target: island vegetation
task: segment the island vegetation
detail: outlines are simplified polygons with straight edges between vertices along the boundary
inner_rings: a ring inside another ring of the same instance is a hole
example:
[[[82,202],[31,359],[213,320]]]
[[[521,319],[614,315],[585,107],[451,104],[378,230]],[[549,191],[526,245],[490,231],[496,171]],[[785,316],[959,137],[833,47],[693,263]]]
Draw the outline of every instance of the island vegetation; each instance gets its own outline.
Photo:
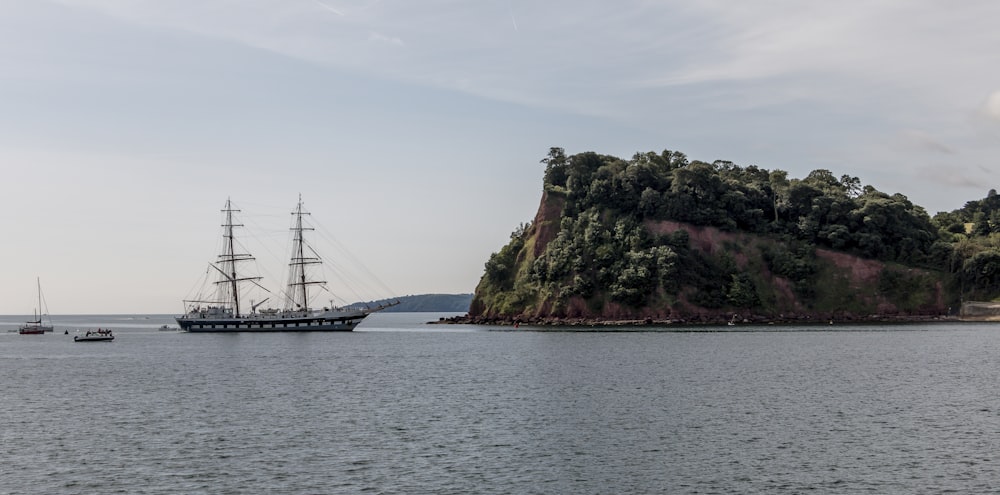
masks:
[[[787,172],[725,161],[697,162],[676,151],[638,153],[628,160],[592,152],[567,156],[562,148],[552,148],[544,159],[543,195],[536,218],[513,231],[509,243],[488,258],[465,321],[558,323],[775,321],[892,320],[939,318],[956,313],[963,300],[992,300],[1000,294],[1000,196],[992,189],[984,199],[967,202],[961,209],[932,216],[902,194],[882,192],[854,177],[819,168],[802,178],[791,178]]]

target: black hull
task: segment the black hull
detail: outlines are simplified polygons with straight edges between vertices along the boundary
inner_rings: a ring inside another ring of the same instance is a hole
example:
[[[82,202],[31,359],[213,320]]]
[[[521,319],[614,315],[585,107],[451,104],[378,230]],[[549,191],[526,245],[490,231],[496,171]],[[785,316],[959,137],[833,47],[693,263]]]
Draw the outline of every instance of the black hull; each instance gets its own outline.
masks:
[[[349,317],[337,318],[323,318],[319,317],[288,319],[262,318],[192,318],[178,317],[176,320],[181,330],[193,333],[226,333],[249,332],[257,333],[274,332],[351,332],[367,315],[363,314]]]

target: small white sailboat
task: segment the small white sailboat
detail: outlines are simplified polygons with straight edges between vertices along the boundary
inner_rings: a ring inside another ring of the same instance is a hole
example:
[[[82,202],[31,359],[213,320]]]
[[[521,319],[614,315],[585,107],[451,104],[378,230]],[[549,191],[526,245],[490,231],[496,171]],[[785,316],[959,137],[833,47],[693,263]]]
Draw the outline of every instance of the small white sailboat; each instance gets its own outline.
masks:
[[[38,296],[38,304],[37,313],[34,320],[27,322],[19,327],[18,333],[23,335],[42,334],[48,332],[53,332],[54,328],[50,321],[47,325],[42,323],[42,310],[43,306],[40,285],[40,279],[36,279]]]

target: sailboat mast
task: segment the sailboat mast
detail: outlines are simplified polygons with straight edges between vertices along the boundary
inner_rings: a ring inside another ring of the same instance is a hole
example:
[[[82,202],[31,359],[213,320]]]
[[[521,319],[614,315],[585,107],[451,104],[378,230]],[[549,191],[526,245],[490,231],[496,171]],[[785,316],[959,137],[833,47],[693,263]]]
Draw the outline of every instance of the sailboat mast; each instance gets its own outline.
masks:
[[[233,258],[231,264],[231,269],[230,280],[234,306],[235,316],[239,316],[240,312],[239,303],[239,294],[237,282],[237,278],[235,258]],[[231,255],[235,255],[234,242],[234,236],[232,230],[232,211],[229,200],[227,198],[227,218],[228,242],[228,251]]]
[[[41,321],[42,307],[41,300],[40,281],[40,277],[36,277],[37,292],[38,298],[38,316],[37,318],[40,325]]]
[[[235,316],[241,316],[239,286],[240,282],[260,280],[260,276],[240,276],[236,263],[255,260],[249,253],[240,253],[236,252],[237,243],[235,237],[234,228],[244,226],[234,222],[234,214],[242,210],[232,208],[231,200],[227,199],[225,207],[222,211],[225,215],[223,234],[223,245],[216,264],[210,264],[221,275],[216,283],[217,303],[224,305],[229,304]]]
[[[297,257],[302,263],[300,272],[301,296],[301,306],[303,311],[308,311],[308,299],[306,279],[304,260],[304,245],[302,237],[303,233],[302,220],[302,206],[300,197],[297,207],[296,214],[296,239]]]
[[[234,316],[239,316],[240,312],[238,281],[236,266],[235,240],[234,239],[232,213],[240,211],[232,209],[231,204],[231,200],[227,199],[226,205],[223,211],[226,215],[224,227],[224,239],[225,243],[223,255],[221,257],[225,267],[230,273],[226,274],[230,288],[230,296],[233,304]],[[229,265],[227,268],[225,264]]]
[[[297,207],[292,213],[296,218],[291,229],[294,233],[290,265],[289,286],[290,301],[294,308],[303,311],[309,311],[308,285],[326,283],[318,280],[310,280],[306,273],[306,265],[313,264],[319,264],[323,261],[315,256],[306,257],[307,246],[304,237],[304,231],[314,229],[303,226],[302,216],[310,214],[302,209],[301,195]]]

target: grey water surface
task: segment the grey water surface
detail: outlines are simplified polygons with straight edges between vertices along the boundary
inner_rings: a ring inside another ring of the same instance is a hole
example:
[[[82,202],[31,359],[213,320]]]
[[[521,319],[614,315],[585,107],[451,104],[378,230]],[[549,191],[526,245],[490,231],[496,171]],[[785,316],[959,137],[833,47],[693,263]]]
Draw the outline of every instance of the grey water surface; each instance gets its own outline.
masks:
[[[56,319],[57,333],[29,337],[7,332],[23,319],[0,316],[0,493],[214,493],[535,494],[678,493],[984,493],[1000,491],[1000,326],[985,324],[932,324],[880,326],[698,328],[693,330],[577,332],[424,324],[439,314],[374,314],[353,333],[202,334],[158,331],[168,316],[84,316]],[[112,327],[118,339],[111,343],[74,343],[64,329]]]

